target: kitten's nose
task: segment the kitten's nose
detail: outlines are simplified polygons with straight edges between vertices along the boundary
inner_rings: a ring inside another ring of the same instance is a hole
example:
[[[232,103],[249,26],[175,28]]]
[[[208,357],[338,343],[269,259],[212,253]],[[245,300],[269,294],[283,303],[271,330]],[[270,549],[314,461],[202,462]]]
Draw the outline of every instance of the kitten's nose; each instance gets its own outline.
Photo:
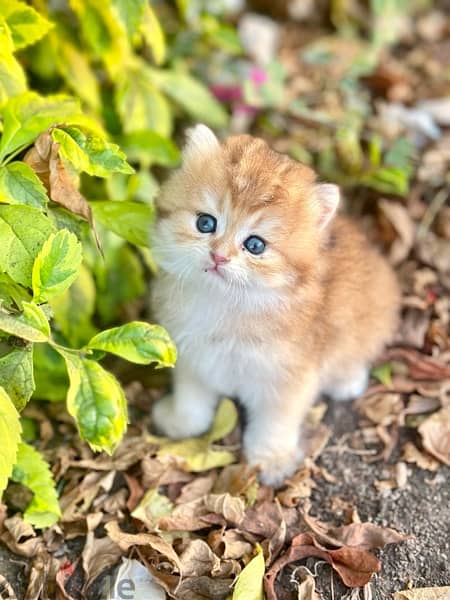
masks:
[[[210,252],[211,257],[215,264],[216,265],[224,264],[230,261],[230,259],[213,252]]]

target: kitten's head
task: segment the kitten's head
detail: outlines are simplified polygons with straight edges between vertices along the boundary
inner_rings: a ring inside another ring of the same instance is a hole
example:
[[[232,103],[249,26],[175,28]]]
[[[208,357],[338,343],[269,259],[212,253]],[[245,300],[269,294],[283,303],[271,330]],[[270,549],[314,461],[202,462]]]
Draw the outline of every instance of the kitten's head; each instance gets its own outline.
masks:
[[[210,129],[203,125],[198,125],[188,132],[188,140],[183,153],[183,164],[164,185],[158,201],[159,218],[155,230],[154,244],[157,260],[163,269],[177,276],[195,281],[199,286],[249,289],[283,288],[305,279],[314,268],[326,235],[326,229],[336,210],[339,199],[338,187],[330,184],[316,184],[314,170],[272,150],[263,140],[244,135],[232,137],[221,145]]]

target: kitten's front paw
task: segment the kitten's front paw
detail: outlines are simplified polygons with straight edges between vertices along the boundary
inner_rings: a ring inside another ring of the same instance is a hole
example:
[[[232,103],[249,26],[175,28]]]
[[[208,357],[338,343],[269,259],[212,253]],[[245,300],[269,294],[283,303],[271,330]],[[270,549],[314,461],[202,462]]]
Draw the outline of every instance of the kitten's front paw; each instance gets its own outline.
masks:
[[[160,433],[174,439],[182,439],[192,437],[196,437],[203,434],[207,431],[211,424],[210,416],[194,410],[194,408],[190,411],[181,413],[175,409],[175,404],[172,396],[165,396],[153,404],[152,411],[152,423],[155,429]]]
[[[247,461],[252,465],[258,466],[260,470],[259,477],[263,484],[277,488],[282,486],[287,478],[291,476],[297,470],[304,458],[304,454],[300,448],[296,448],[295,450],[284,452],[279,451],[268,454],[265,452],[259,455],[254,452],[248,453]]]

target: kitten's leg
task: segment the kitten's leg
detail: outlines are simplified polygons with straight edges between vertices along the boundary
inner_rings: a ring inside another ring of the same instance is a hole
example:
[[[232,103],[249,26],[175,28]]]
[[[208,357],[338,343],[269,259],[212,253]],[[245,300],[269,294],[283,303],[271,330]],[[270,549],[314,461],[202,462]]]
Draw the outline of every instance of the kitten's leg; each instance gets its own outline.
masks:
[[[193,374],[191,370],[180,357],[177,363],[174,374],[174,385],[173,394],[164,397],[155,403],[152,410],[152,422],[160,432],[174,439],[179,439],[198,436],[206,432],[211,425],[218,399],[217,394],[208,388]]]
[[[326,384],[324,388],[324,393],[333,399],[338,401],[355,399],[361,396],[365,391],[367,387],[369,379],[369,370],[365,364],[354,368],[344,370],[336,376],[331,378]]]
[[[247,409],[248,415],[248,424],[244,433],[243,442],[244,450],[248,464],[260,466],[260,479],[265,485],[281,486],[284,480],[295,472],[304,457],[304,453],[300,444],[301,424],[306,413],[316,398],[319,389],[317,376],[313,373],[302,375],[302,383],[294,389],[277,391],[273,393],[267,393],[270,387],[261,385],[258,389],[254,389],[254,396],[242,399]]]

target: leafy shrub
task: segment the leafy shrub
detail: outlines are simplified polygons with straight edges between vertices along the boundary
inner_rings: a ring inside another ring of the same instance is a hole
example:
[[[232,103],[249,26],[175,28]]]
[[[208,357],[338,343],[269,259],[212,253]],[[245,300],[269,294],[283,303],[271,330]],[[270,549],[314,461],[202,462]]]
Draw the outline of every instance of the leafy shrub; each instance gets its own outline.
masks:
[[[0,149],[0,429],[3,450],[0,456],[0,494],[10,478],[29,487],[35,495],[24,515],[27,520],[40,527],[51,525],[59,516],[57,497],[47,463],[38,451],[21,440],[20,412],[32,397],[52,401],[66,400],[68,411],[75,421],[81,437],[94,449],[111,453],[123,437],[127,422],[126,397],[117,379],[98,362],[108,352],[136,363],[173,366],[177,351],[164,329],[138,320],[111,327],[126,319],[125,307],[145,293],[145,273],[154,266],[146,241],[153,216],[152,200],[159,185],[148,169],[153,165],[176,166],[180,153],[171,139],[175,118],[184,114],[219,127],[227,121],[223,108],[190,73],[179,48],[169,66],[162,67],[169,57],[165,36],[155,12],[147,0],[70,0],[70,6],[58,2],[52,11],[39,1],[36,9],[19,0],[3,0],[0,21],[0,113],[2,120]],[[186,5],[179,3],[182,17],[189,18]],[[209,43],[200,26],[197,37]]]

